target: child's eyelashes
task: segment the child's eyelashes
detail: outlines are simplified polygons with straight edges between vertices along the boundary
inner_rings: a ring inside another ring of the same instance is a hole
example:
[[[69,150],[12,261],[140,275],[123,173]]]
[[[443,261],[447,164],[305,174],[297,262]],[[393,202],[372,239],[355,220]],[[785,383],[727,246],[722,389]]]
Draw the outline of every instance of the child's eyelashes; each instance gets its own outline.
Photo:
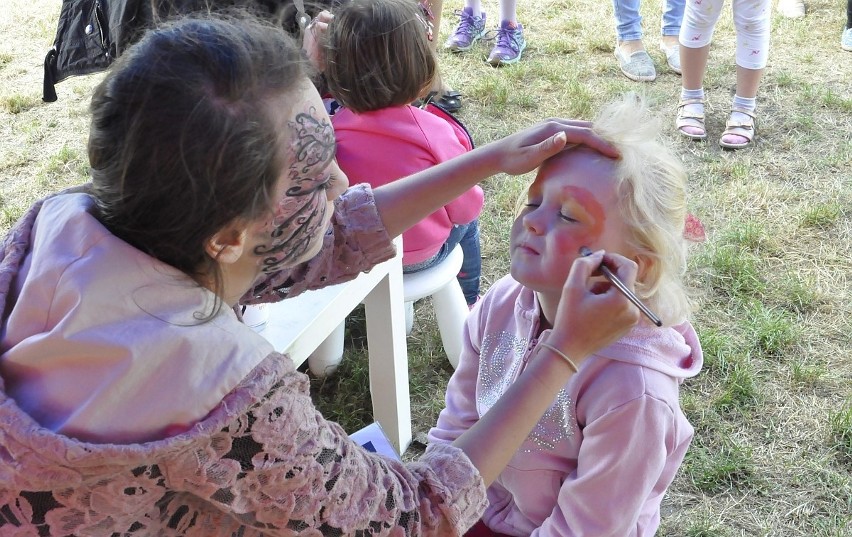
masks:
[[[558,217],[565,222],[575,223],[579,221],[570,214],[566,214],[560,211],[558,213]],[[536,209],[540,207],[540,202],[527,202],[524,206],[524,210],[529,210]]]

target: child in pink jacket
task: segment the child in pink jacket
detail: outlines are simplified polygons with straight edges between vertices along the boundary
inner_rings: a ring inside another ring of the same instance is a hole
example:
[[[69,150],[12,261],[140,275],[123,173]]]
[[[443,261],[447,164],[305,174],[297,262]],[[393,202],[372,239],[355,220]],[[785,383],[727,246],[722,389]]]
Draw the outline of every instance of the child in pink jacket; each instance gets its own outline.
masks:
[[[343,107],[332,118],[337,141],[337,161],[353,183],[366,182],[376,188],[455,157],[472,149],[470,135],[450,114],[440,115],[409,105],[428,91],[436,72],[436,61],[429,43],[432,29],[413,0],[353,0],[336,9],[328,30],[325,73],[331,93]],[[482,188],[475,186],[403,234],[403,271],[409,273],[424,270],[442,261],[460,243],[465,260],[458,278],[468,304],[473,305],[478,298],[481,266],[478,219],[484,200]]]
[[[660,504],[681,463],[694,432],[679,406],[678,393],[682,380],[697,375],[702,365],[702,352],[695,332],[688,321],[689,303],[680,279],[685,267],[685,241],[683,234],[686,218],[685,175],[680,162],[656,140],[659,131],[645,108],[630,97],[605,109],[592,129],[620,150],[622,157],[617,161],[576,146],[548,159],[540,168],[510,235],[511,272],[492,286],[472,312],[465,325],[465,348],[447,389],[446,406],[429,435],[430,449],[452,441],[483,417],[547,342],[569,269],[582,246],[618,253],[638,263],[637,296],[664,321],[661,328],[643,319],[628,335],[583,362],[487,493],[489,505],[481,520],[467,535],[552,536],[653,536],[660,522]],[[600,286],[610,285],[601,277]]]

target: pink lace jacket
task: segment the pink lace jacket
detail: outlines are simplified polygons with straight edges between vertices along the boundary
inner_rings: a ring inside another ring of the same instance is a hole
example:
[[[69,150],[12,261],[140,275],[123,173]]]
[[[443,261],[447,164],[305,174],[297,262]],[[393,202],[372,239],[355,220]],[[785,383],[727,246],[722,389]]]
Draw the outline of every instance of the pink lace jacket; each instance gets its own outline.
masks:
[[[417,462],[405,464],[364,451],[336,424],[325,421],[312,404],[307,376],[297,372],[288,357],[272,352],[204,418],[183,434],[142,444],[93,444],[60,435],[40,426],[7,395],[0,377],[0,536],[131,535],[196,536],[309,535],[460,535],[480,517],[487,503],[482,479],[463,452],[451,446],[437,446]],[[353,245],[370,243],[346,238],[359,233],[375,234],[377,241],[390,244],[373,209],[344,215],[335,224],[334,243],[312,262],[253,290],[254,300],[275,300],[286,283],[291,293],[340,281],[353,268],[367,255],[353,250]],[[7,235],[0,252],[0,306],[7,311],[10,286],[26,253],[33,222],[41,204],[36,204]],[[373,204],[369,189],[359,188],[350,195],[362,197],[364,207]]]

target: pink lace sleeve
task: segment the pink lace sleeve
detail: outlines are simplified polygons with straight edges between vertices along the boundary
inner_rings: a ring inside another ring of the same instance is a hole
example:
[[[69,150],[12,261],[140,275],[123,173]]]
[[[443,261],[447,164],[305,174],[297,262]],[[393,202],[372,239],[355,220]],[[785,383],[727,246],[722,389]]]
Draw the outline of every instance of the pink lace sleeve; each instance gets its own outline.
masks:
[[[143,444],[90,444],[58,435],[39,426],[3,393],[0,381],[0,449],[5,461],[0,467],[0,535],[156,535],[164,537],[284,536],[448,536],[461,534],[478,520],[487,504],[483,480],[464,453],[450,445],[437,447],[417,462],[406,464],[367,452],[353,442],[338,425],[325,421],[310,402],[307,377],[295,371],[291,361],[280,354],[271,354],[203,420],[181,435]]]
[[[310,400],[306,376],[293,372],[276,383],[262,400],[252,405],[245,414],[211,437],[204,445],[168,461],[161,470],[172,488],[186,491],[208,503],[207,509],[202,505],[181,517],[201,525],[222,524],[221,513],[227,513],[237,523],[273,534],[360,535],[457,535],[476,522],[486,506],[484,486],[478,473],[461,450],[448,445],[433,450],[418,462],[406,464],[369,453],[353,442],[339,426],[323,419]],[[171,508],[174,512],[190,509],[176,496]]]

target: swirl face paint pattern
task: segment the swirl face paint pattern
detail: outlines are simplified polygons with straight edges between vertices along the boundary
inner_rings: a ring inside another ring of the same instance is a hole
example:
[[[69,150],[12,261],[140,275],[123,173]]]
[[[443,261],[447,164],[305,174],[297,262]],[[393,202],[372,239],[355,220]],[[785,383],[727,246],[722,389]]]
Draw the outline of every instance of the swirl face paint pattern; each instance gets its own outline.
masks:
[[[287,161],[289,165],[283,195],[274,207],[272,217],[262,228],[269,238],[269,242],[254,247],[254,254],[262,258],[261,268],[264,273],[272,273],[310,258],[319,251],[333,210],[326,191],[335,177],[327,169],[334,158],[336,147],[333,131],[330,121],[324,113],[320,114],[312,104],[305,112],[300,112],[291,120],[287,122],[291,142],[287,150]]]

